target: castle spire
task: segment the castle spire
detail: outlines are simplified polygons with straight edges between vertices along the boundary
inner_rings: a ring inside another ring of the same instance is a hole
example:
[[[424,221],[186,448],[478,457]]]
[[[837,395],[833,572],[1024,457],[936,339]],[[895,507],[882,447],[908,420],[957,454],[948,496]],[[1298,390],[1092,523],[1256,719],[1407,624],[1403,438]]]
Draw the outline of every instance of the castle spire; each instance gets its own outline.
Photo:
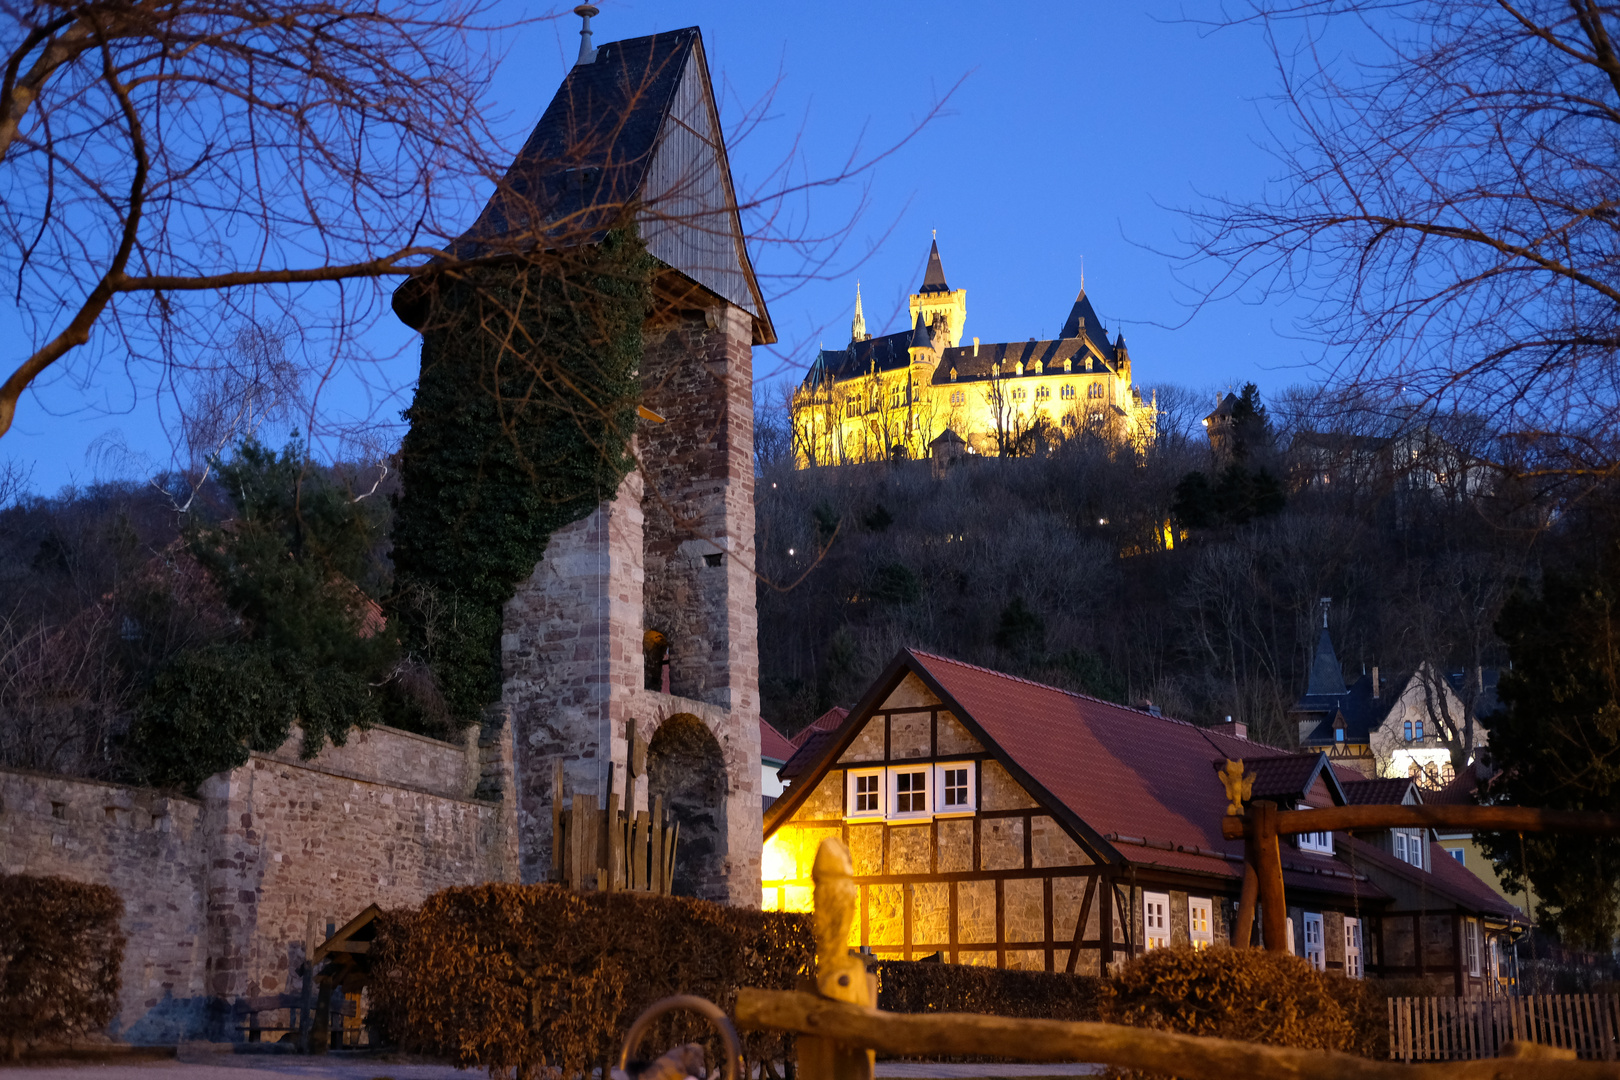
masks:
[[[852,341],[856,342],[865,341],[869,337],[863,312],[859,281],[858,281],[852,329]]]
[[[924,281],[919,291],[923,294],[934,293],[947,293],[951,291],[946,281],[937,245],[937,240],[932,241]]]

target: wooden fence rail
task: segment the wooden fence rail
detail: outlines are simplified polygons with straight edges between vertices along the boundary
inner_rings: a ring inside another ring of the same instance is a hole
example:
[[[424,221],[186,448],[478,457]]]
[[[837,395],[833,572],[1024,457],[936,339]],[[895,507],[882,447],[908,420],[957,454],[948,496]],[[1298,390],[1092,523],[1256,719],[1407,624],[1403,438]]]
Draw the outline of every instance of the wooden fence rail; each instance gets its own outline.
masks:
[[[1403,997],[1388,999],[1391,1057],[1401,1061],[1475,1060],[1496,1057],[1506,1042],[1525,1042],[1571,1050],[1581,1059],[1613,1061],[1617,1058],[1616,1037],[1620,1030],[1620,996],[1612,994],[1573,994],[1491,998]]]

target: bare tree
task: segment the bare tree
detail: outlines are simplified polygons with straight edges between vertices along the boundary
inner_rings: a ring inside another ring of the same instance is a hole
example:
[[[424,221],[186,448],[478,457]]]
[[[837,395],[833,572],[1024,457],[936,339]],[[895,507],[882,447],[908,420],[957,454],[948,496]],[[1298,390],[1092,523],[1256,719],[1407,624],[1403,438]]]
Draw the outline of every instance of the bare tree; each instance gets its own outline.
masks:
[[[1613,150],[1620,127],[1620,11],[1596,0],[1445,0],[1392,4],[1374,0],[1254,0],[1235,22],[1259,24],[1274,52],[1291,131],[1275,133],[1284,176],[1254,201],[1217,201],[1192,214],[1203,232],[1192,257],[1219,267],[1207,299],[1250,288],[1264,294],[1305,295],[1318,303],[1310,329],[1326,344],[1326,364],[1338,380],[1382,394],[1479,414],[1535,447],[1520,464],[1525,470],[1611,474],[1620,462],[1615,421],[1620,418],[1620,282],[1614,254],[1620,235],[1620,165]],[[1362,62],[1346,60],[1331,36],[1343,23],[1379,54]]]
[[[0,269],[13,290],[28,339],[0,388],[0,436],[10,429],[23,391],[60,364],[90,384],[104,362],[123,365],[135,385],[184,390],[174,371],[225,354],[256,326],[287,326],[283,347],[304,378],[311,427],[323,388],[343,365],[368,358],[362,330],[388,310],[386,290],[413,273],[522,259],[570,274],[567,251],[592,242],[604,225],[634,216],[644,231],[673,224],[732,243],[728,216],[701,198],[716,181],[712,174],[670,178],[658,197],[631,205],[606,181],[559,215],[557,193],[510,183],[512,155],[485,123],[485,96],[506,26],[493,21],[494,0],[269,0],[254,4],[192,0],[93,0],[72,7],[29,0],[0,0],[0,39],[5,42],[0,101]],[[859,146],[829,170],[810,171],[795,148],[749,192],[735,193],[749,242],[770,244],[787,253],[773,279],[781,292],[829,269],[859,215],[813,224],[804,210],[813,192],[866,174],[937,115],[943,99],[898,143],[869,154]],[[616,131],[593,129],[581,138],[594,144],[546,148],[546,162],[525,158],[525,177],[587,161],[617,139]],[[734,147],[770,116],[771,91],[734,119],[726,140]],[[622,115],[667,72],[646,71]],[[479,243],[455,245],[483,208]],[[599,164],[573,171],[581,184],[602,179]]]

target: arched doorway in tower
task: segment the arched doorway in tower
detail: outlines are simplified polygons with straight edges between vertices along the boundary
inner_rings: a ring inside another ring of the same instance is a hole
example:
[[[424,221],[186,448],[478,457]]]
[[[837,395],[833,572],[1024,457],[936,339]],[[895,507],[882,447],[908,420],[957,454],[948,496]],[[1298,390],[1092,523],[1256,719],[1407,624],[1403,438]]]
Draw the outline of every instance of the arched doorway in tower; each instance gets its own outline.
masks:
[[[663,721],[648,744],[647,765],[649,804],[658,795],[680,827],[672,892],[722,902],[728,898],[724,876],[724,848],[726,773],[721,745],[705,724],[695,715],[680,712]]]

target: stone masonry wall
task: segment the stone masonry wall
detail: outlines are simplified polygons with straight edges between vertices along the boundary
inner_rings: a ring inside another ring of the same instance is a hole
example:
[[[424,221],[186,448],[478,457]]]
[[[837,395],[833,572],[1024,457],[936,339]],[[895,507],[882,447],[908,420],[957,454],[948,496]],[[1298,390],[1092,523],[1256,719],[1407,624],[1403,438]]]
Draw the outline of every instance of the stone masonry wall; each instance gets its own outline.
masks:
[[[0,769],[0,872],[61,877],[115,887],[125,899],[122,927],[127,938],[118,1015],[111,1028],[113,1036],[132,1043],[167,1043],[201,1035],[205,1016],[203,878],[206,846],[203,836],[203,805],[197,801],[104,783]]]
[[[298,759],[298,733],[273,754],[253,755],[245,766],[205,781],[198,800],[170,797],[150,790],[0,770],[0,870],[110,884],[124,897],[126,945],[120,1009],[109,1033],[131,1044],[163,1044],[189,1038],[241,1038],[223,1023],[229,1001],[298,991],[309,915],[340,925],[374,902],[386,907],[416,905],[443,887],[516,878],[516,838],[510,798],[473,798],[474,792],[510,792],[509,728],[494,724],[457,747],[386,728],[354,733],[346,747],[328,749],[311,762]]]
[[[726,775],[724,802],[716,816],[722,873],[698,890],[707,898],[748,906],[758,904],[761,818],[758,730],[757,618],[753,574],[751,323],[744,312],[724,305],[708,313],[689,313],[647,329],[642,375],[647,404],[665,423],[641,422],[636,439],[643,470],[627,477],[614,497],[587,518],[554,533],[532,577],[520,586],[505,610],[503,702],[513,713],[521,880],[545,881],[551,865],[550,815],[554,762],[563,761],[566,795],[604,802],[608,791],[625,793],[630,728],[650,743],[659,725],[677,714],[697,717],[716,736]],[[643,632],[658,628],[671,640],[671,694],[645,689]],[[646,809],[647,784],[639,783],[634,808]]]

